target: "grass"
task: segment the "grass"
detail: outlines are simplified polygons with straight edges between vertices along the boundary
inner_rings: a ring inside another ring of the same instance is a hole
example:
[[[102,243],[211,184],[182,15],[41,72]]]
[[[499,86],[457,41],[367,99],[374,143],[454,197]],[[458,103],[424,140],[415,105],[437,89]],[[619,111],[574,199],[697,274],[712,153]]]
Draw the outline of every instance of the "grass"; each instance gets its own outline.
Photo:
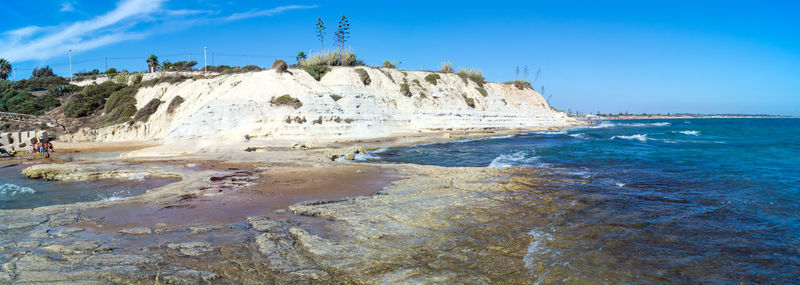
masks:
[[[272,99],[270,102],[271,104],[279,106],[290,106],[294,108],[295,109],[302,107],[302,104],[299,99],[294,98],[289,95],[290,94],[286,94]]]
[[[432,74],[429,74],[424,77],[425,81],[426,81],[433,85],[437,85],[437,80],[441,78],[440,77],[439,74],[434,73],[430,73]]]
[[[382,65],[383,68],[396,68],[396,66],[390,62],[388,61],[384,61]]]
[[[167,112],[171,114],[184,102],[184,98],[183,98],[180,96],[175,96],[170,102],[167,109]]]
[[[527,81],[522,79],[518,79],[518,80],[506,82],[504,83],[507,84],[512,85],[516,87],[520,90],[524,90],[526,88],[533,89],[533,87],[531,83]]]
[[[475,108],[475,102],[473,98],[467,97],[468,96],[464,93],[462,93],[462,97],[463,97],[467,105],[472,108]]]
[[[143,122],[147,122],[152,114],[155,113],[162,102],[156,98],[152,98],[142,109],[138,110],[134,116],[134,121],[136,122],[140,121]]]
[[[487,97],[488,95],[488,93],[486,89],[482,87],[476,87],[476,89],[482,96]]]
[[[288,68],[288,66],[284,60],[278,59],[276,60],[275,60],[272,66],[272,70],[273,68],[276,72],[281,73],[286,72]]]
[[[329,71],[332,69],[328,67],[323,65],[304,65],[300,67],[304,70],[315,79],[315,80],[320,81],[323,76]]]
[[[312,55],[309,59],[300,59],[299,64],[304,66],[309,65],[316,65],[339,66],[354,66],[363,65],[363,62],[357,59],[357,55],[349,48],[344,50],[338,49],[326,51]]]
[[[440,71],[447,73],[453,73],[454,71],[452,63],[448,62],[444,62],[441,64]]]
[[[371,83],[371,79],[367,71],[362,68],[356,68],[355,71],[359,76],[360,79],[365,86],[369,85]]]

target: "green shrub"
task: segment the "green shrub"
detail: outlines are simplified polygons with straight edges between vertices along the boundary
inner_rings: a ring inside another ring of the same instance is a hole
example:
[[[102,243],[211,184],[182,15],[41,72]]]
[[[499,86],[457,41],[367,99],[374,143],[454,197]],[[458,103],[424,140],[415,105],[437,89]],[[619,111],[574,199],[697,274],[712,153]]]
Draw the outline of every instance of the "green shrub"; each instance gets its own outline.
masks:
[[[437,80],[441,78],[440,77],[439,74],[433,73],[426,75],[424,79],[428,82],[433,85],[437,85]]]
[[[184,98],[183,98],[180,96],[175,96],[170,102],[167,109],[167,112],[171,114],[184,102]]]
[[[147,122],[152,114],[156,112],[161,103],[160,99],[152,98],[142,109],[138,110],[134,116],[134,121],[136,121]]]
[[[395,65],[388,61],[384,61],[382,65],[383,68],[396,68]]]
[[[12,82],[4,79],[0,79],[0,92],[2,92],[12,87]]]
[[[264,70],[264,69],[258,66],[254,65],[248,65],[241,67],[241,70],[250,72],[253,71],[259,71]]]
[[[55,97],[60,97],[71,94],[72,93],[81,90],[81,87],[74,85],[70,84],[68,85],[59,85],[51,89],[50,90],[50,94],[54,96]]]
[[[299,99],[294,98],[289,95],[290,94],[286,94],[272,99],[270,102],[271,104],[280,106],[284,105],[293,107],[295,109],[302,107],[302,104]]]
[[[272,69],[276,71],[278,73],[282,73],[287,71],[288,67],[285,61],[280,59],[276,59],[278,60],[275,60],[272,66]]]
[[[488,95],[488,93],[486,89],[482,87],[476,87],[476,89],[482,96],[487,97]]]
[[[464,82],[466,84],[467,84],[469,79],[476,83],[479,87],[483,87],[483,86],[486,82],[485,78],[483,76],[481,71],[475,71],[471,69],[468,71],[465,70],[461,68],[457,74]]]
[[[74,118],[87,116],[93,114],[99,107],[103,107],[106,100],[112,93],[117,91],[126,87],[128,85],[114,83],[111,81],[107,81],[98,85],[88,85],[84,87],[82,91],[78,94],[73,95],[64,107],[64,114],[68,117]]]
[[[504,83],[507,84],[512,85],[516,87],[520,90],[524,90],[526,88],[533,89],[533,87],[531,83],[527,81],[520,79],[518,79],[518,80],[506,82]]]
[[[336,94],[331,94],[330,97],[335,101],[337,101],[341,99],[342,98],[344,97]]]
[[[132,82],[133,85],[137,85],[142,82],[143,76],[143,74],[141,73],[137,73],[133,75]]]
[[[188,79],[190,79],[190,77],[182,75],[171,75],[169,76],[161,76],[157,78],[152,79],[141,82],[140,86],[143,87],[152,87],[161,83],[176,84],[184,81]]]
[[[36,98],[34,104],[39,111],[39,112],[43,113],[61,105],[60,101],[54,96],[51,94],[46,94],[40,96]]]
[[[365,86],[370,84],[371,83],[371,79],[367,71],[362,68],[357,68],[356,67],[355,72],[358,73],[360,79]]]
[[[173,63],[172,63],[168,61],[165,61],[161,63],[161,67],[163,71],[191,71],[193,66],[197,65],[197,61],[180,61]]]
[[[418,86],[421,86],[421,84],[419,80],[418,79],[414,79],[413,78],[412,83],[414,83]]]
[[[403,95],[410,97],[412,94],[410,90],[410,87],[408,83],[401,83],[400,85],[401,89],[402,90],[400,90]]]
[[[130,121],[132,116],[134,116],[137,112],[135,95],[138,89],[134,86],[129,86],[113,93],[106,101],[104,107],[104,114],[100,121],[100,126],[105,126],[123,123]]]
[[[26,80],[21,80],[14,82],[12,88],[20,90],[46,89],[49,90],[59,85],[65,85],[70,84],[68,80],[64,78],[56,76],[48,76],[46,77],[33,78]]]
[[[323,76],[329,71],[332,70],[328,67],[323,65],[311,65],[305,66],[300,67],[304,70],[315,79],[315,80],[320,81]]]
[[[120,73],[116,75],[115,75],[112,80],[116,83],[124,84],[128,84],[129,79],[130,77],[128,74],[124,73]]]
[[[472,108],[475,108],[475,102],[473,98],[470,98],[465,95],[467,94],[462,94],[462,96],[464,99],[467,105]]]

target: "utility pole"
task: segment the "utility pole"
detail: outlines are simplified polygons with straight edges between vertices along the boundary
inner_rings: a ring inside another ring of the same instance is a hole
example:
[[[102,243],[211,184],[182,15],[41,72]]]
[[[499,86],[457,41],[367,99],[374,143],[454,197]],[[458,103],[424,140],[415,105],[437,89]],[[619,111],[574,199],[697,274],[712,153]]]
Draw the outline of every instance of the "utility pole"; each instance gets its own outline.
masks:
[[[108,57],[105,57],[105,71],[109,70],[108,69]]]
[[[204,46],[204,69],[203,67],[204,74],[206,73],[207,69],[206,70],[207,62],[207,48],[208,47]]]
[[[187,61],[191,61],[191,52],[188,53],[188,58],[189,60]]]
[[[17,68],[15,65],[14,70],[14,80],[12,81],[16,81]]]
[[[69,70],[70,84],[72,81],[73,74],[72,71],[71,52],[71,49],[69,49]]]
[[[215,59],[214,55],[215,55],[213,51],[212,54],[212,66],[216,64],[215,63],[214,59]]]

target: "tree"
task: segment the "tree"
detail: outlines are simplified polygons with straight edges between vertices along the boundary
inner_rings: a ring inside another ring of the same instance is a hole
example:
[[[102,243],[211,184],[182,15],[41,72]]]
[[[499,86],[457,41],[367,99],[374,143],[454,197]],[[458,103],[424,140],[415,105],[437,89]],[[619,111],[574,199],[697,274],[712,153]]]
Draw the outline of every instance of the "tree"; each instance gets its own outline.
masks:
[[[4,58],[0,58],[0,79],[6,80],[10,74],[12,69],[10,68],[12,67],[10,63],[5,59]]]
[[[154,72],[158,69],[159,65],[158,58],[156,55],[152,54],[151,54],[149,58],[145,61],[149,64],[148,65],[150,72]]]
[[[519,66],[516,66],[516,76],[518,81],[520,78],[519,76],[520,70]]]
[[[109,68],[104,72],[107,74],[115,74],[119,72],[113,67]]]
[[[318,20],[316,24],[316,33],[318,38],[319,38],[321,45],[321,52],[324,51],[324,39],[326,26],[325,28],[324,23],[319,17]]]
[[[303,60],[307,58],[307,55],[302,51],[301,51],[297,54],[296,58],[297,60],[297,64],[300,65],[301,60]]]
[[[34,68],[32,72],[32,77],[35,78],[40,78],[44,77],[55,76],[55,75],[52,70],[49,66],[46,66],[41,68],[35,67]]]
[[[343,55],[343,52],[346,41],[349,39],[350,29],[350,25],[348,20],[344,14],[341,19],[338,23],[338,28],[335,34],[337,41],[337,46],[339,47],[340,57],[340,62]]]

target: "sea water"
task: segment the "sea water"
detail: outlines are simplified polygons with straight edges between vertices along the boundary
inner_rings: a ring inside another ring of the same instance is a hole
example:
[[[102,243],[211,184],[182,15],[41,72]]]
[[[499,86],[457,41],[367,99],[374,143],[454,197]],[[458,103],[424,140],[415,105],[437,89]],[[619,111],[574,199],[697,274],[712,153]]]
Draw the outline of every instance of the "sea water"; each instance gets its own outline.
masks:
[[[27,179],[21,171],[25,166],[0,167],[0,209],[24,209],[44,206],[69,204],[79,202],[99,201],[103,200],[112,201],[142,194],[149,189],[160,187],[179,180],[180,179],[168,178],[148,177],[144,175],[135,175],[127,179],[111,179],[74,182],[62,182]]]
[[[800,282],[800,119],[686,119],[607,121],[588,127],[501,137],[383,149],[369,155],[373,161],[452,166],[494,167],[507,170],[509,176],[530,176],[545,175],[560,183],[530,188],[531,194],[552,196],[560,202],[560,212],[539,216],[525,232],[515,233],[528,236],[531,241],[523,258],[534,281],[544,283],[662,283],[683,283],[694,282],[727,284],[745,282],[768,284]]]

